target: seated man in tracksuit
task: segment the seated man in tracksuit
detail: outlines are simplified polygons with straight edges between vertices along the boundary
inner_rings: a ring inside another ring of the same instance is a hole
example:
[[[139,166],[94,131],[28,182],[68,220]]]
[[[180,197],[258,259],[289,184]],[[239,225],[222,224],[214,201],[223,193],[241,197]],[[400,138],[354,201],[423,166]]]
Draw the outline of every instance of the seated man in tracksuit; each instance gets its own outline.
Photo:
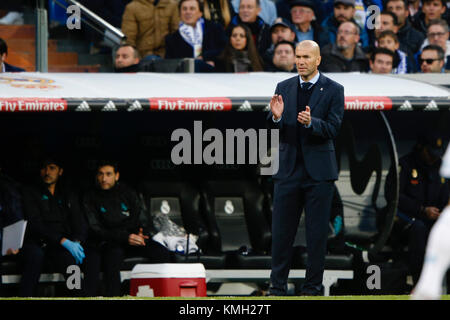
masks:
[[[63,167],[60,160],[48,158],[43,161],[40,171],[40,183],[36,186],[27,188],[23,194],[23,201],[25,218],[28,222],[23,248],[20,253],[23,269],[19,292],[19,296],[33,296],[41,274],[44,264],[48,264],[58,272],[62,273],[66,277],[70,275],[66,273],[69,265],[81,265],[85,256],[83,246],[79,243],[84,240],[83,221],[83,215],[80,209],[79,199],[75,192],[69,190],[62,183]],[[77,288],[69,294],[77,297],[80,293]]]
[[[423,263],[426,245],[431,228],[440,215],[443,209],[447,205],[449,198],[449,182],[440,176],[439,171],[444,150],[444,142],[441,136],[435,132],[430,132],[421,136],[411,152],[399,159],[400,168],[399,179],[399,195],[398,208],[391,236],[392,245],[401,249],[405,243],[408,247],[408,265],[415,285],[419,277]],[[385,187],[385,196],[387,200],[391,199],[395,193],[394,175],[392,168],[387,177]]]
[[[105,287],[105,296],[121,296],[121,290],[120,268],[125,257],[130,255],[135,256],[144,256],[150,259],[152,263],[165,263],[170,261],[169,251],[163,246],[148,237],[148,223],[143,203],[134,190],[119,182],[119,173],[117,163],[105,161],[98,164],[96,176],[96,186],[91,192],[87,192],[83,200],[83,206],[88,223],[88,237],[86,250],[85,281],[85,292],[88,297],[98,295],[99,276],[102,268]]]

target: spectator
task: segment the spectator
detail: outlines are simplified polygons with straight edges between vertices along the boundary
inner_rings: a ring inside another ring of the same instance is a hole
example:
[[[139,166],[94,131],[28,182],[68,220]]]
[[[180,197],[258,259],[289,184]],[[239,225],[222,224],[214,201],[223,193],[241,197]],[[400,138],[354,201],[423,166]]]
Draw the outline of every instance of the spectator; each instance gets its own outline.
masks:
[[[389,30],[393,31],[395,33],[399,32],[398,31],[398,21],[396,15],[392,12],[388,11],[384,11],[380,13],[379,18],[379,27],[374,30],[376,38],[378,38],[379,34],[384,31]]]
[[[409,16],[412,17],[418,13],[419,11],[420,13],[421,4],[421,0],[407,0],[408,2],[408,8]],[[412,21],[412,18],[411,19]]]
[[[23,269],[19,292],[19,296],[33,296],[35,292],[44,263],[49,262],[59,272],[66,276],[66,270],[69,265],[82,264],[84,257],[84,249],[81,244],[85,238],[83,217],[79,204],[79,199],[75,192],[64,186],[61,181],[63,174],[63,166],[60,160],[53,158],[48,158],[43,161],[40,171],[41,182],[35,187],[31,187],[24,191],[24,208],[25,218],[28,222],[24,245],[21,254]]]
[[[392,12],[396,15],[398,24],[397,23],[398,30],[397,35],[399,39],[400,45],[404,51],[410,55],[415,55],[419,50],[421,45],[425,38],[423,34],[414,28],[412,26],[410,22],[410,12],[408,9],[408,0],[388,0],[386,3],[386,10]]]
[[[5,72],[24,72],[25,70],[21,68],[11,65],[5,62],[6,59],[8,54],[8,48],[6,43],[1,37],[0,40],[0,73]]]
[[[319,67],[322,72],[351,72],[355,71],[364,72],[368,71],[368,61],[365,54],[358,45],[359,37],[359,26],[354,22],[348,21],[340,24],[337,34],[337,40],[335,44],[329,44],[322,49],[322,61]]]
[[[204,72],[213,71],[216,63],[217,57],[224,49],[226,42],[226,36],[224,31],[220,25],[210,21],[206,20],[202,17],[201,4],[200,0],[180,0],[179,5],[179,12],[181,20],[180,25],[177,31],[166,36],[165,40],[166,46],[166,51],[165,58],[171,59],[188,58],[195,58],[196,62],[195,69],[196,72]]]
[[[234,16],[228,28],[227,33],[228,37],[231,33],[230,34],[230,30],[235,26],[242,23],[248,26],[251,32],[253,40],[258,51],[260,55],[263,55],[270,46],[271,42],[270,33],[270,26],[263,21],[261,17],[258,16],[261,10],[260,4],[260,0],[241,0],[240,2],[238,15]]]
[[[321,48],[326,45],[329,41],[327,36],[322,27],[317,23],[314,10],[315,4],[310,0],[295,0],[291,2],[290,18],[295,27],[295,31],[298,43],[304,40],[312,40],[319,44]]]
[[[96,188],[86,194],[83,200],[83,207],[87,217],[89,230],[86,248],[85,275],[85,292],[87,296],[97,296],[101,264],[104,268],[105,296],[119,296],[121,292],[120,269],[125,256],[144,256],[149,258],[152,263],[162,263],[169,262],[169,252],[165,247],[148,238],[149,219],[146,214],[142,201],[134,191],[125,185],[119,182],[119,172],[116,162],[103,161],[98,166],[96,177]]]
[[[427,28],[430,22],[431,21],[437,19],[441,19],[446,10],[446,0],[422,0],[422,5],[421,9],[418,13],[413,16],[413,27],[419,31],[426,37],[427,32]]]
[[[277,10],[275,3],[271,0],[259,0],[259,4],[261,9],[258,15],[259,15],[266,24],[271,25],[275,20],[278,17]],[[239,12],[240,8],[240,0],[231,0],[231,2],[235,12]]]
[[[423,48],[430,44],[437,45],[441,47],[445,51],[445,56],[444,60],[445,70],[450,70],[450,46],[449,33],[449,29],[448,25],[446,21],[442,19],[435,20],[431,20],[429,25],[427,29],[427,37],[423,43],[422,48]]]
[[[399,160],[400,169],[399,178],[399,199],[396,217],[391,235],[391,239],[394,249],[401,249],[404,245],[408,245],[408,265],[415,285],[419,277],[422,265],[429,232],[432,226],[449,200],[449,183],[438,175],[444,150],[443,138],[434,130],[425,134],[419,138],[412,151]],[[393,187],[394,172],[392,167],[386,178],[385,193],[387,199],[395,194]]]
[[[324,17],[329,15],[332,11],[333,3],[332,5],[333,0],[319,0],[321,1],[308,0],[313,3],[313,9],[315,13],[315,20],[319,25],[323,21]],[[278,17],[281,17],[286,19],[290,19],[291,15],[291,10],[293,2],[295,2],[298,0],[276,0],[275,2],[277,10]]]
[[[394,66],[392,72],[395,74],[399,74],[412,73],[416,72],[415,62],[412,56],[407,54],[399,49],[399,43],[397,35],[391,30],[387,30],[382,32],[378,37],[377,42],[377,46],[381,48],[385,48],[390,50],[394,52]]]
[[[368,34],[365,28],[361,28],[356,22],[354,18],[355,12],[355,0],[334,0],[334,5],[333,14],[324,19],[322,26],[327,34],[330,43],[332,44],[336,43],[337,33],[338,28],[341,23],[348,21],[355,22],[359,29],[359,41],[364,49],[369,46],[369,39]]]
[[[444,64],[445,52],[440,46],[436,45],[429,45],[424,47],[421,53],[419,60],[419,64],[422,72],[425,73],[444,73]]]
[[[114,69],[116,73],[136,72],[140,71],[140,59],[139,54],[135,48],[127,44],[123,44],[118,48],[116,52],[114,65]]]
[[[162,58],[165,54],[165,44],[164,39],[167,34],[175,32],[178,28],[179,20],[177,5],[178,2],[174,0],[158,0],[154,2],[147,0],[134,0],[126,6],[122,20],[122,31],[127,38],[127,43],[137,48],[138,51],[143,60],[149,60]]]
[[[203,14],[205,19],[212,21],[221,25],[225,29],[227,28],[232,18],[235,14],[233,7],[230,2],[230,0],[204,0],[203,9]]]
[[[283,40],[276,44],[274,50],[274,54],[270,65],[266,66],[265,71],[274,72],[298,72],[295,63],[295,43]]]
[[[231,34],[229,41],[220,57],[218,66],[216,69],[221,72],[231,72],[235,73],[240,72],[263,71],[262,62],[254,43],[252,37],[250,29],[244,24],[235,25],[231,30]]]
[[[369,62],[370,70],[369,72],[376,74],[387,74],[392,73],[394,61],[394,52],[386,48],[380,48],[375,49],[371,55]]]
[[[285,19],[281,18],[277,18],[273,24],[270,29],[271,35],[271,41],[272,39],[271,45],[266,51],[262,57],[265,65],[271,65],[275,46],[278,42],[283,41],[296,42],[296,36],[294,30],[294,26],[290,22]]]

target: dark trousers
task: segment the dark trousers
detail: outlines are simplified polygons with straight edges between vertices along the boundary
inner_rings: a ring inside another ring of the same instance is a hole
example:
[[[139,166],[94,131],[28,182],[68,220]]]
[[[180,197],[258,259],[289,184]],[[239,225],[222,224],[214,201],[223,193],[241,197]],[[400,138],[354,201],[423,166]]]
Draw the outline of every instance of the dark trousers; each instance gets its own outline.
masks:
[[[146,246],[141,247],[119,244],[111,242],[101,244],[103,245],[91,244],[87,245],[86,250],[86,254],[84,278],[84,285],[86,297],[97,296],[100,282],[100,273],[103,268],[103,278],[105,286],[105,296],[121,296],[121,283],[120,272],[123,261],[126,256],[139,256],[149,258],[152,263],[165,263],[170,262],[170,257],[169,252],[165,247],[154,241],[151,240],[146,242]]]
[[[43,247],[39,244],[35,243],[25,243],[20,253],[20,257],[22,268],[22,276],[19,288],[19,296],[24,297],[34,296],[37,285],[45,263],[51,266],[52,271],[63,274],[64,278],[68,276],[66,272],[68,266],[77,264],[72,255],[64,247],[60,246],[46,245],[48,246]],[[80,295],[74,291],[70,294],[73,295]]]
[[[302,211],[305,209],[306,236],[307,252],[308,257],[306,269],[306,278],[302,291],[322,291],[322,285],[329,221],[333,191],[333,181],[316,181],[310,178],[302,164],[298,164],[290,178],[274,181],[274,196],[272,226],[272,253],[271,294],[278,295],[285,295],[287,290],[287,281],[292,258],[293,246]]]
[[[410,270],[411,276],[412,274],[414,284],[416,284],[420,276],[424,260],[427,242],[429,234],[432,226],[420,220],[416,219],[409,230],[408,249],[408,262]]]

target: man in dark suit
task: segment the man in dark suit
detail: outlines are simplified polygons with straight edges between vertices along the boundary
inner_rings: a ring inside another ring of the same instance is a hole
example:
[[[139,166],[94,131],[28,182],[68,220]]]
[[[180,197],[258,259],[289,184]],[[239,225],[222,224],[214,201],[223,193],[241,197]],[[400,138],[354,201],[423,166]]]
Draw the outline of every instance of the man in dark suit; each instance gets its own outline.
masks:
[[[2,39],[0,37],[0,73],[5,72],[24,72],[25,70],[21,68],[11,65],[5,62],[8,52],[8,48],[6,42]]]
[[[270,295],[286,295],[287,283],[296,232],[302,211],[305,209],[306,217],[306,235],[308,259],[306,269],[306,278],[300,294],[305,295],[320,295],[323,291],[322,285],[328,228],[333,192],[333,182],[339,177],[334,145],[334,141],[340,128],[344,111],[344,87],[319,73],[318,69],[321,59],[319,45],[315,42],[308,39],[299,43],[296,48],[296,64],[299,75],[278,83],[275,93],[270,102],[270,111],[267,119],[270,127],[280,129],[280,143],[279,150],[280,164],[278,172],[273,175],[274,185],[274,196],[272,226],[272,267]]]

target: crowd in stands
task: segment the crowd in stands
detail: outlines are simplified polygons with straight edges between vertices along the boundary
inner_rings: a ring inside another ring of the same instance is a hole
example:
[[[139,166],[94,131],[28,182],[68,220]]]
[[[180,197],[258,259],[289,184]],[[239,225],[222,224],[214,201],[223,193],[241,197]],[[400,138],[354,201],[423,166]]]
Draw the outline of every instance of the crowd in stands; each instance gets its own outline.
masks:
[[[304,40],[314,40],[320,45],[322,57],[321,72],[362,72],[383,73],[448,72],[450,68],[450,44],[448,27],[450,19],[450,2],[445,0],[324,0],[320,1],[304,0],[115,0],[80,0],[82,4],[122,31],[126,37],[122,43],[130,46],[139,62],[134,61],[129,65],[115,64],[115,72],[151,71],[147,63],[163,59],[175,59],[190,58],[195,59],[195,72],[235,72],[295,70],[295,62],[290,66],[276,67],[274,60],[293,60],[286,43],[281,56],[275,57],[275,47],[281,41],[296,44]],[[0,9],[8,13],[0,19],[0,24],[20,24],[22,19],[19,10],[21,1],[2,1]],[[392,51],[393,59],[388,68],[372,68],[375,54],[381,57],[379,47]],[[103,37],[94,32],[85,32],[91,43],[98,43]],[[1,71],[7,71],[3,65]]]
[[[130,22],[130,15],[134,17],[135,30],[139,25],[139,17],[133,13],[138,5],[152,6],[151,1],[141,0],[133,0],[125,9],[124,17],[128,18],[122,22],[122,29],[127,37],[126,44],[135,48],[142,61],[150,59],[195,58],[195,72],[295,71],[295,52],[290,52],[289,47],[285,42],[291,42],[293,46],[304,40],[315,40],[321,48],[322,62],[319,68],[324,72],[360,72],[383,73],[447,72],[450,68],[448,58],[450,47],[448,27],[450,12],[446,0],[427,0],[419,1],[389,0],[379,1],[337,0],[331,1],[289,0],[232,0],[225,5],[223,1],[215,3],[192,0],[175,1],[178,5],[178,10],[174,9],[170,17],[180,21],[175,30],[171,29],[173,23],[168,21],[155,31],[154,39],[163,39],[161,46],[156,45],[149,51],[143,50],[138,41],[139,36],[133,32],[127,32]],[[377,6],[380,14],[374,19],[371,15],[372,5]],[[277,56],[274,51],[279,42],[283,42]],[[149,39],[141,27],[141,39]],[[385,61],[386,67],[378,67],[381,60]],[[243,42],[235,41],[240,33]],[[193,13],[189,13],[185,8],[192,8]],[[286,66],[286,61],[292,62],[292,66]],[[443,48],[443,55],[437,47]],[[211,12],[216,12],[212,19]]]

